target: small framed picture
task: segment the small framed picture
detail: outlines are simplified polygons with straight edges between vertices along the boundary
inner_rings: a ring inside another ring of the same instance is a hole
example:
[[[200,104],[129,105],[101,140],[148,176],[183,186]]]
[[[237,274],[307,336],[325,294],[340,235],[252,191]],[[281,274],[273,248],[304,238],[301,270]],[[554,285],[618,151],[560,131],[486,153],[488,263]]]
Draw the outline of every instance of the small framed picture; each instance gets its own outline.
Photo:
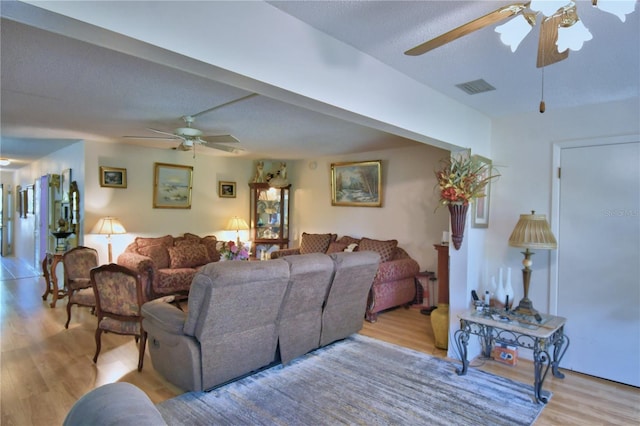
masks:
[[[127,173],[125,168],[118,168],[100,166],[100,187],[123,188],[127,187]]]
[[[193,166],[178,165],[161,163],[155,163],[154,180],[153,208],[166,208],[187,209],[191,209],[191,202],[193,178]]]
[[[219,197],[226,198],[236,198],[236,182],[223,181],[219,181],[218,189],[218,193]]]

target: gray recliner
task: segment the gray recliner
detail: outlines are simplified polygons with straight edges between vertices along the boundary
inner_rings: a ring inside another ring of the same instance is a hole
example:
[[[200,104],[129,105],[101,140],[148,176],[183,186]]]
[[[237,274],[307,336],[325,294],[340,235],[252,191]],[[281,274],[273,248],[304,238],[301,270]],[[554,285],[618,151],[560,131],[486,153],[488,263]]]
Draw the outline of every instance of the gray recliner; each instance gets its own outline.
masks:
[[[171,304],[149,302],[143,305],[143,325],[148,334],[149,350],[154,368],[168,380],[183,389],[191,391],[200,391],[209,389],[273,363],[275,359],[277,343],[277,321],[289,280],[289,265],[283,260],[259,262],[228,261],[208,264],[196,274],[191,286],[186,314]]]

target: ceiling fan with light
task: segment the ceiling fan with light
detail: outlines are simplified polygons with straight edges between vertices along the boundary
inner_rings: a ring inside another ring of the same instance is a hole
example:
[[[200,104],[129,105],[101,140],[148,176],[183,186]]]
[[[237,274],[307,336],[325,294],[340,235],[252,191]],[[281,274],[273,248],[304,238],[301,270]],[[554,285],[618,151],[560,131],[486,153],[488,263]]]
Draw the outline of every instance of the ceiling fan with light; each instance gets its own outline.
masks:
[[[238,139],[231,135],[203,135],[202,131],[192,126],[197,117],[240,101],[248,99],[257,95],[256,92],[242,97],[194,114],[182,116],[181,119],[185,122],[186,126],[177,128],[172,132],[164,131],[147,127],[147,130],[166,136],[159,137],[157,136],[124,136],[124,138],[133,139],[147,139],[170,140],[176,140],[181,142],[173,149],[185,151],[193,150],[195,156],[195,146],[200,145],[206,147],[233,153],[237,153],[244,150],[236,146],[228,146],[224,144],[235,144],[240,143]]]
[[[569,49],[576,51],[581,49],[584,42],[592,39],[592,35],[579,19],[576,2],[564,0],[531,0],[530,2],[518,3],[507,5],[410,49],[405,52],[406,55],[417,56],[444,45],[473,32],[513,17],[514,18],[494,30],[499,33],[502,42],[510,47],[513,53],[518,46],[535,25],[538,15],[542,15],[539,38],[537,62],[538,69],[547,66],[567,58]],[[634,12],[636,0],[591,0],[591,4],[601,10],[614,14],[624,23],[627,14]]]

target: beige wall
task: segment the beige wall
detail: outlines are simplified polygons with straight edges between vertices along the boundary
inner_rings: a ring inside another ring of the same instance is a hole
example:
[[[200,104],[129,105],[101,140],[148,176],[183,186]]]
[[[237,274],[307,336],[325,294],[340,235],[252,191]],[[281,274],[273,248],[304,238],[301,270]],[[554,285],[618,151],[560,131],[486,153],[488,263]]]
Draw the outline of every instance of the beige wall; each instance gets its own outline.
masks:
[[[254,163],[252,159],[233,157],[214,157],[189,153],[94,142],[90,141],[53,154],[16,173],[26,182],[31,181],[50,166],[50,173],[57,173],[64,167],[71,166],[76,180],[85,177],[81,184],[82,224],[84,233],[80,242],[98,249],[103,262],[107,261],[106,237],[91,234],[91,230],[101,216],[117,216],[127,228],[128,234],[112,237],[114,260],[136,236],[178,235],[187,232],[203,235],[214,234],[223,239],[233,237],[223,230],[230,217],[237,215],[248,220],[249,202],[248,182],[253,178]],[[341,235],[364,236],[379,239],[395,239],[420,263],[421,269],[434,270],[437,262],[433,245],[441,240],[442,232],[449,229],[447,209],[436,209],[438,198],[434,191],[435,181],[433,173],[440,159],[448,155],[448,151],[425,145],[415,147],[316,159],[316,169],[309,168],[310,160],[288,161],[289,177],[292,184],[291,246],[297,246],[302,232],[333,232]],[[375,208],[331,206],[330,166],[333,162],[383,160],[383,208]],[[154,209],[152,205],[154,162],[194,166],[192,209]],[[99,184],[99,166],[127,168],[127,189],[102,188]],[[20,224],[16,240],[17,256],[33,261],[33,220]],[[237,198],[220,198],[217,194],[218,180],[237,182]],[[64,158],[84,158],[84,164],[67,164]]]
[[[448,151],[426,145],[418,145],[414,147],[332,157],[296,162],[295,168],[290,173],[295,181],[293,191],[291,239],[295,239],[291,246],[298,246],[301,232],[316,233],[334,232],[339,235],[364,236],[377,239],[397,239],[400,246],[419,262],[421,269],[435,270],[437,256],[432,244],[440,242],[443,230],[449,230],[447,210],[443,208],[435,211],[438,201],[434,188],[436,183],[434,173],[440,159],[449,155]],[[330,166],[333,162],[382,160],[383,208],[331,206]],[[313,162],[317,163],[315,169],[308,166]]]

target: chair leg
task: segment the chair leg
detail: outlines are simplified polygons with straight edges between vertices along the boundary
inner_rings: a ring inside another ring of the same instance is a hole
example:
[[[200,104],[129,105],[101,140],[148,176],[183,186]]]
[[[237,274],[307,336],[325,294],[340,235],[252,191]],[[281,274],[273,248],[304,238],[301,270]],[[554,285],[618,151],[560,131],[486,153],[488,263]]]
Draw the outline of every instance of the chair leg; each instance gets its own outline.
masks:
[[[67,314],[67,320],[65,324],[65,329],[69,329],[68,328],[70,322],[71,314],[71,310],[72,302],[69,300],[66,306]],[[69,294],[69,299],[71,299],[71,294]]]
[[[94,363],[97,363],[97,359],[101,350],[101,337],[102,331],[103,330],[98,327],[96,330],[95,336],[96,344],[96,351],[93,360]]]
[[[139,354],[138,370],[139,372],[142,370],[146,345],[147,337],[147,332],[143,331],[140,339]]]

